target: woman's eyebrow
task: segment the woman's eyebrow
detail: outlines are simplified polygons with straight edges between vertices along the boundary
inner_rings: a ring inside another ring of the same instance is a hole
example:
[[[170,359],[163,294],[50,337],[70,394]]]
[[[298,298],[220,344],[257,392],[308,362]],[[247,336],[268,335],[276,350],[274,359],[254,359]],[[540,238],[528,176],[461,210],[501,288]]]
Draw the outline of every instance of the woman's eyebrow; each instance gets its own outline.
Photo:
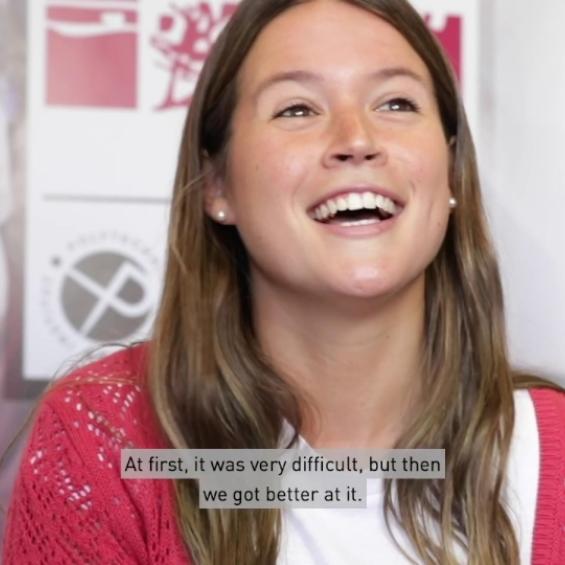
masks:
[[[286,81],[291,81],[303,83],[321,83],[325,82],[324,76],[314,72],[305,70],[291,70],[277,73],[263,80],[254,91],[253,100],[257,100],[260,95],[268,88],[278,83]],[[418,73],[406,67],[387,67],[366,75],[367,79],[379,81],[383,81],[400,76],[404,76],[412,79],[427,87],[427,81]]]

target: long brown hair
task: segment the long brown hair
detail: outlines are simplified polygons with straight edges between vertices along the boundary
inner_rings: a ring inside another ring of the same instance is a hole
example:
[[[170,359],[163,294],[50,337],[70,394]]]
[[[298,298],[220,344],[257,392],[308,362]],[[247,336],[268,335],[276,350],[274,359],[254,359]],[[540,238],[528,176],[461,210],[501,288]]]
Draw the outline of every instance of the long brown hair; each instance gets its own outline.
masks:
[[[445,481],[386,481],[385,504],[388,528],[392,517],[403,527],[424,563],[455,564],[454,546],[460,543],[468,552],[470,565],[518,563],[518,545],[502,496],[514,418],[513,390],[517,386],[552,386],[536,377],[518,379],[511,371],[507,357],[502,295],[499,274],[483,211],[473,143],[452,70],[438,44],[416,11],[404,0],[346,0],[386,20],[402,34],[427,65],[432,77],[446,139],[454,138],[451,188],[459,203],[450,220],[445,241],[426,274],[426,348],[423,376],[428,393],[416,419],[399,440],[396,446],[446,448],[447,473]],[[215,174],[226,175],[231,120],[237,101],[237,77],[241,65],[259,33],[281,12],[301,2],[293,0],[243,0],[217,41],[201,73],[184,129],[173,196],[165,283],[150,352],[149,380],[154,409],[173,448],[278,448],[283,415],[299,433],[301,421],[297,394],[273,369],[259,348],[252,325],[248,257],[235,227],[218,225],[205,215],[203,193],[206,159],[213,161]],[[198,565],[274,565],[278,554],[281,523],[280,510],[200,510],[196,481],[175,481],[178,524],[187,547]]]

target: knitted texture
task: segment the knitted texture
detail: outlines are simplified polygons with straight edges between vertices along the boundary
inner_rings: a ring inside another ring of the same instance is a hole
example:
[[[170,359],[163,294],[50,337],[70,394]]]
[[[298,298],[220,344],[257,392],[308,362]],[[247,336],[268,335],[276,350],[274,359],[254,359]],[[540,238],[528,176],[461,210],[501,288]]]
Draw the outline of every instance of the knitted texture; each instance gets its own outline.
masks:
[[[189,553],[184,547],[175,519],[172,480],[121,480],[120,475],[120,450],[125,447],[150,449],[170,447],[159,429],[145,384],[146,344],[123,350],[76,370],[46,395],[39,406],[34,427],[22,460],[9,511],[2,561],[5,565],[148,564],[192,565]],[[532,556],[532,565],[565,565],[565,395],[548,389],[530,390],[535,405],[540,435],[541,462]]]
[[[174,504],[172,484],[169,480],[120,480],[120,448],[157,448],[168,447],[156,431],[158,427],[142,385],[144,345],[116,353],[79,369],[64,379],[62,385],[47,394],[40,406],[30,439],[24,454],[9,511],[3,558],[4,565],[150,564],[191,564],[174,520]]]
[[[540,454],[541,460],[532,557],[532,565],[565,565],[565,394],[561,394],[549,389],[532,389],[530,393],[535,404],[540,438]]]

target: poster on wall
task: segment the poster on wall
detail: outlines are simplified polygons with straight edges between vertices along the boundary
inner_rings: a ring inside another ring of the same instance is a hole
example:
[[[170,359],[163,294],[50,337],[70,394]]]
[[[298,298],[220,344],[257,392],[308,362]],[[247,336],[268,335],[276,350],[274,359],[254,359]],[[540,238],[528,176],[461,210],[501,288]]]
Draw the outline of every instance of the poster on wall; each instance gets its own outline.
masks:
[[[18,337],[22,380],[41,382],[51,378],[63,360],[107,342],[124,343],[149,337],[161,287],[168,209],[182,125],[198,75],[213,43],[237,7],[237,2],[184,0],[169,1],[143,0],[28,0],[27,81],[27,128],[24,237],[20,243],[24,274],[21,292],[21,333]],[[448,52],[462,87],[472,127],[478,112],[478,2],[473,0],[414,0],[414,4]]]

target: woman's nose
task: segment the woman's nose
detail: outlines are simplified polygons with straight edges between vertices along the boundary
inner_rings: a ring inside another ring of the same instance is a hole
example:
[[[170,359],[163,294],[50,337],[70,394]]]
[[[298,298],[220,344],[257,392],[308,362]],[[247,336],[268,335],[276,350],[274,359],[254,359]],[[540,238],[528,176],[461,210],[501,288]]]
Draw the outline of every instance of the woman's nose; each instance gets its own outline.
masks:
[[[330,141],[324,157],[324,164],[329,167],[346,163],[358,165],[367,162],[377,162],[382,163],[386,157],[383,146],[376,138],[377,133],[375,125],[371,123],[371,119],[363,112],[352,110],[345,110],[333,117],[331,124]]]

